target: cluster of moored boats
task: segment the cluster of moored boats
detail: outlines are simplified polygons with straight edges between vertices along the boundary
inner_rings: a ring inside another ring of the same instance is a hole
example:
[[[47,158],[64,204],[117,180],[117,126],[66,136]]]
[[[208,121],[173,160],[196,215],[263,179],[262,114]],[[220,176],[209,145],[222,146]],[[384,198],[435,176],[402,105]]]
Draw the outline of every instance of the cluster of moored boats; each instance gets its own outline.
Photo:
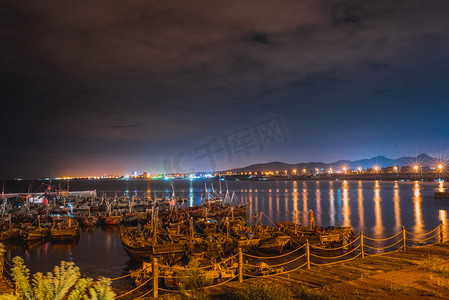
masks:
[[[87,227],[101,225],[110,226],[119,225],[134,226],[138,224],[147,224],[155,208],[162,213],[173,211],[182,210],[188,199],[173,195],[168,198],[158,198],[155,194],[152,198],[146,193],[140,196],[135,194],[131,197],[124,196],[118,197],[116,193],[111,199],[104,194],[98,198],[96,194],[89,193],[91,197],[69,197],[67,192],[53,192],[42,196],[46,200],[40,202],[30,201],[28,197],[18,196],[14,198],[9,198],[3,195],[0,210],[0,241],[19,239],[26,241],[35,241],[50,238],[54,241],[72,241],[78,238],[80,231],[80,226]],[[231,206],[238,213],[246,210],[246,205],[231,205],[237,196],[228,192],[221,197],[221,193],[211,193],[207,192],[205,200],[210,206],[215,207],[208,215],[212,217],[228,214]],[[193,216],[202,215],[204,207],[202,205],[190,208],[184,208]],[[219,209],[215,203],[219,198],[221,203],[225,202],[229,205],[220,205]]]
[[[26,200],[23,205],[17,206],[4,199],[1,207],[0,232],[0,240],[21,238],[26,241],[34,241],[50,238],[54,241],[74,241],[80,236],[80,226],[88,227],[99,225],[111,226],[120,225],[120,236],[123,247],[130,257],[143,262],[142,267],[131,274],[137,285],[151,274],[151,262],[155,257],[164,265],[174,267],[161,269],[161,274],[167,287],[174,287],[179,283],[174,278],[185,271],[193,264],[201,268],[214,281],[225,280],[236,273],[234,254],[241,250],[245,252],[280,253],[299,247],[307,242],[325,247],[338,247],[353,239],[352,227],[324,228],[317,227],[313,221],[313,212],[309,214],[310,224],[304,224],[298,220],[294,222],[282,222],[269,226],[262,224],[263,213],[259,213],[247,220],[246,215],[249,203],[239,203],[235,193],[209,193],[206,187],[206,193],[200,205],[191,207],[186,206],[187,199],[177,197],[161,198],[138,195],[108,198],[103,194],[101,198],[94,197],[76,198],[54,197],[46,203],[32,203]],[[259,268],[253,272],[273,272],[269,269]]]
[[[324,247],[338,247],[350,242],[354,235],[351,227],[325,228],[317,227],[314,223],[313,214],[310,210],[310,217],[311,223],[306,226],[300,222],[284,222],[278,223],[273,227],[262,224],[263,213],[257,214],[246,221],[246,212],[247,204],[231,205],[224,202],[218,197],[211,201],[207,201],[199,207],[179,208],[173,207],[163,210],[153,206],[148,222],[144,225],[132,226],[121,226],[120,231],[122,244],[129,256],[143,262],[142,267],[132,272],[131,276],[135,279],[137,285],[151,276],[151,267],[153,258],[157,258],[158,262],[171,268],[162,268],[160,272],[167,288],[175,287],[180,283],[176,279],[186,273],[192,265],[213,281],[218,282],[232,278],[237,270],[234,256],[240,249],[244,252],[269,253],[279,254],[299,247],[307,242]],[[246,271],[247,273],[276,272],[267,267]]]

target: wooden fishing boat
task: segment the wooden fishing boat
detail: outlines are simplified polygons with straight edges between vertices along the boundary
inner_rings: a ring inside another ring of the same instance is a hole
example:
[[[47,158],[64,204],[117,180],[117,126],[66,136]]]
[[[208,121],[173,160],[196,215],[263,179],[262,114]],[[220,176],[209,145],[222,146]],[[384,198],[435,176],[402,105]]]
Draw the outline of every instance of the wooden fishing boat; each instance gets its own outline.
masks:
[[[97,216],[88,215],[90,216],[85,216],[81,221],[83,226],[96,226],[98,224],[99,220]]]
[[[135,227],[127,227],[121,226],[120,231],[121,241],[124,249],[129,256],[137,260],[147,260],[155,256],[170,255],[178,253],[185,253],[187,250],[187,242],[181,243],[183,242],[173,243],[169,242],[161,243],[161,238],[155,238],[146,236],[144,232],[140,231]],[[160,241],[155,243],[155,240]]]
[[[31,227],[20,231],[20,235],[24,241],[34,241],[47,238],[48,237],[50,233],[50,229],[46,227]]]
[[[264,239],[261,240],[260,243],[257,248],[259,251],[268,252],[275,252],[282,253],[283,250],[286,245],[291,241],[291,237],[290,236],[282,235],[277,235],[279,236],[275,236]]]
[[[4,218],[5,223],[3,223],[0,229],[0,241],[4,241],[17,238],[21,235],[20,234],[19,229],[14,227],[12,224],[12,217],[10,214],[5,220]]]
[[[0,241],[4,241],[14,239],[19,237],[19,229],[11,227],[11,228],[6,229],[1,231],[0,234]]]
[[[123,217],[119,215],[109,215],[104,217],[104,223],[107,225],[119,225],[122,221]]]
[[[53,227],[50,230],[50,234],[53,241],[69,241],[77,239],[79,237],[80,231],[78,224],[75,219],[70,218],[66,218],[58,221],[54,223]]]

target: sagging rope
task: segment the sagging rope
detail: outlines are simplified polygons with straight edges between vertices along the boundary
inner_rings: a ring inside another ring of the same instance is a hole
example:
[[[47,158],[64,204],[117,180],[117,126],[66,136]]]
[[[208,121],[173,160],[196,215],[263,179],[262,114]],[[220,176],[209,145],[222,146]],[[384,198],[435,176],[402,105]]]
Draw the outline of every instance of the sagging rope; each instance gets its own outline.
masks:
[[[357,249],[361,247],[361,245],[358,245],[358,246],[354,248],[350,251],[342,255],[331,257],[325,257],[317,255],[314,254],[310,252],[310,255],[314,257],[316,257],[322,259],[337,259],[345,256],[350,254],[356,250]]]
[[[117,299],[127,295],[135,291],[140,288],[144,285],[148,283],[149,281],[153,279],[153,277],[150,277],[149,279],[137,287],[123,294],[116,296],[115,299]]]
[[[6,274],[12,277],[12,273],[8,271],[4,265],[3,266],[3,271],[7,273]]]
[[[144,297],[153,291],[153,289],[150,290],[146,292],[140,296],[134,299],[143,299],[143,297]],[[152,298],[151,296],[150,298]]]
[[[282,263],[274,265],[268,265],[268,267],[273,267],[271,268],[277,267],[291,263],[302,258],[306,256],[306,254],[304,254],[292,260]],[[262,268],[264,266],[260,266],[248,264],[243,263],[245,264],[242,265],[250,267]]]
[[[414,239],[408,239],[408,241],[416,242],[421,243],[436,237],[439,236],[440,233],[438,232],[432,236],[429,237],[425,239],[420,240]]]
[[[11,267],[14,267],[12,266],[14,265],[9,262],[8,261],[5,256],[4,258],[4,263],[5,261],[7,265]]]
[[[383,250],[394,246],[401,242],[403,242],[403,239],[400,239],[400,240],[393,244],[388,246],[382,247],[374,247],[364,244],[364,247],[366,247],[370,249],[379,250]]]
[[[275,256],[267,256],[267,257],[251,255],[246,253],[243,253],[244,256],[247,256],[252,258],[265,259],[274,259],[284,257],[296,252],[301,249],[305,247],[306,244],[303,244],[303,245],[290,252],[281,255]]]
[[[413,235],[427,235],[434,232],[434,231],[438,230],[440,226],[437,226],[436,228],[426,233],[413,233],[406,230],[404,231],[408,234]]]
[[[9,284],[14,282],[9,278],[8,278],[2,274],[2,278],[5,283],[10,287],[13,288],[13,286]],[[10,276],[12,277],[13,276],[9,273],[8,272],[3,264],[3,272],[5,272]]]
[[[370,240],[373,241],[385,241],[393,238],[403,233],[402,232],[401,230],[400,232],[399,232],[396,234],[390,237],[381,239],[376,238],[372,238],[365,236],[364,235],[364,239]]]
[[[125,278],[131,276],[131,274],[129,274],[119,277],[111,279],[109,280],[113,281]]]

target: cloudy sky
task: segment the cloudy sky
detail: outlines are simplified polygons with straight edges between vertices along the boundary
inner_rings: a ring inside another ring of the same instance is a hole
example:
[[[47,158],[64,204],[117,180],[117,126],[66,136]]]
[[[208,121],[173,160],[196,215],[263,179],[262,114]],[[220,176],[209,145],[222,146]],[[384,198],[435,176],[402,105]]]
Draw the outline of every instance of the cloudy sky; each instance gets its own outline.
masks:
[[[2,1],[0,13],[0,48],[1,118],[0,177],[33,177],[119,174],[147,171],[151,172],[226,169],[259,162],[276,161],[287,162],[353,160],[381,155],[394,158],[406,155],[442,153],[449,149],[449,17],[449,2],[444,0],[350,1],[319,0],[275,1],[124,1],[98,0],[91,1]]]

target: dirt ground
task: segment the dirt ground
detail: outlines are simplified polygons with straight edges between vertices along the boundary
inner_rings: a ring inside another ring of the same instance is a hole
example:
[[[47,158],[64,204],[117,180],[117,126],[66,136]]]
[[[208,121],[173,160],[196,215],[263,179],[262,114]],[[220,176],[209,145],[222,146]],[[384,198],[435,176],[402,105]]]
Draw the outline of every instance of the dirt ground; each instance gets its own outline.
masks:
[[[416,266],[408,267],[398,271],[392,271],[364,277],[351,281],[328,286],[322,289],[325,295],[331,298],[356,299],[449,299],[449,259],[434,259],[430,258],[422,261],[418,261]]]

